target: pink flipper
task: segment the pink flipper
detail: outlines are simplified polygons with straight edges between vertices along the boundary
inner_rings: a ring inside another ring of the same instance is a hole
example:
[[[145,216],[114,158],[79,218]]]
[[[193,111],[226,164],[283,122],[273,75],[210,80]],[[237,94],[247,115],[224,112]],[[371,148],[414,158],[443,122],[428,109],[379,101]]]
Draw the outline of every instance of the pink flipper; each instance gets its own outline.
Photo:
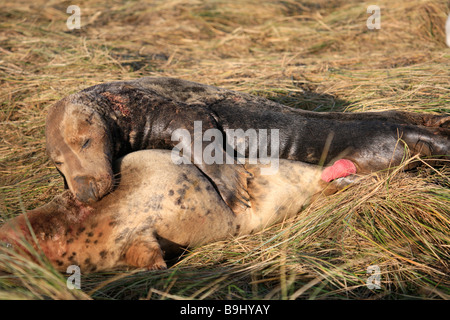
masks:
[[[324,169],[321,176],[321,179],[327,182],[329,182],[335,179],[348,176],[348,175],[355,174],[357,170],[355,165],[352,161],[345,159],[341,159],[336,161],[333,165]]]

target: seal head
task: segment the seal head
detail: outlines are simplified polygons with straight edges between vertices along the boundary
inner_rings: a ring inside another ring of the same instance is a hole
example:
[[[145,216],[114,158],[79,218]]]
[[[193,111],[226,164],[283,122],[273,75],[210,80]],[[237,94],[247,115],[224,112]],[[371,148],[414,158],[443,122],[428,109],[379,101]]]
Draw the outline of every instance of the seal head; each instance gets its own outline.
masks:
[[[63,99],[49,110],[46,127],[47,149],[49,156],[54,162],[57,169],[64,176],[66,187],[72,190],[77,199],[84,203],[93,203],[112,190],[113,182],[113,174],[111,166],[112,157],[110,136],[101,116],[94,110],[85,106],[72,103],[62,103]]]

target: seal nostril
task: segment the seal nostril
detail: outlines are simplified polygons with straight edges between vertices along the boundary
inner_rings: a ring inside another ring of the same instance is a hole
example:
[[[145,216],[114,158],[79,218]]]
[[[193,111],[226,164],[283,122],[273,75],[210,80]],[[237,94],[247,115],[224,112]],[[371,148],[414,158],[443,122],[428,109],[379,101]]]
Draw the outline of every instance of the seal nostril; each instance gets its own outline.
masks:
[[[87,203],[94,202],[98,199],[97,194],[97,189],[95,183],[91,177],[83,176],[78,176],[74,178],[74,182],[76,183],[75,189],[76,189],[75,195],[80,202]]]
[[[84,185],[88,184],[89,178],[85,176],[78,176],[74,177],[74,180],[77,184]]]
[[[93,198],[98,199],[98,190],[95,183],[92,181],[91,180],[89,184],[90,186],[90,192]]]

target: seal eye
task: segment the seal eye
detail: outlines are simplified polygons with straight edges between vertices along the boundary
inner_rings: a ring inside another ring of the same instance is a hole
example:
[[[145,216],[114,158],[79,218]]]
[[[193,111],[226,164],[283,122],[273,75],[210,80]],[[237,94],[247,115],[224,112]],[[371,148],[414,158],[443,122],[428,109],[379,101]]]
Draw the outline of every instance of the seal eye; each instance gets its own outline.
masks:
[[[89,139],[88,139],[83,143],[82,148],[83,149],[87,148],[89,145],[91,140]]]

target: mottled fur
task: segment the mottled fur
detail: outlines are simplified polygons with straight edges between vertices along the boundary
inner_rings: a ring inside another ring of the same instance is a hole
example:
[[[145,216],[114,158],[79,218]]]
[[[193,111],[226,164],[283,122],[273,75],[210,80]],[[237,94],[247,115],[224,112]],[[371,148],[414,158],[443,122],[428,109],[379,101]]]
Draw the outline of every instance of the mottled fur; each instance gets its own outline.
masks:
[[[248,184],[251,206],[242,214],[235,214],[222,199],[209,180],[193,165],[177,165],[172,163],[169,150],[146,150],[129,154],[115,163],[115,171],[120,173],[117,189],[99,201],[89,205],[78,202],[68,190],[48,204],[25,214],[28,219],[43,251],[50,261],[58,270],[65,271],[69,265],[79,265],[83,273],[126,267],[138,267],[152,269],[166,268],[165,257],[180,253],[184,247],[193,247],[238,235],[249,234],[295,214],[309,202],[312,196],[322,190],[325,185],[320,183],[321,169],[316,166],[288,160],[281,160],[278,172],[272,175],[260,175],[261,165],[244,165],[249,173]],[[0,227],[0,239],[16,246],[22,234],[33,244],[32,238],[25,222],[25,215],[21,215]]]

